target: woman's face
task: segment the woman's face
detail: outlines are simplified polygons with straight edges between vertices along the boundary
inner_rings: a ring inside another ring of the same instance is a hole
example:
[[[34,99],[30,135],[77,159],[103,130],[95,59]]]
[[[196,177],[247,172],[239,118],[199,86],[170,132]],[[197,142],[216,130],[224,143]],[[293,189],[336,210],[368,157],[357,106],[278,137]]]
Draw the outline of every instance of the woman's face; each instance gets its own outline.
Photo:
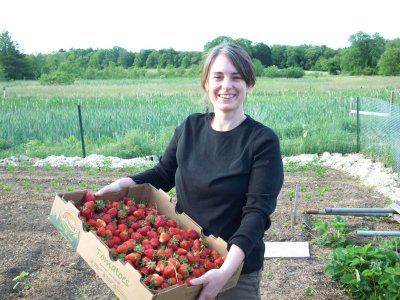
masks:
[[[249,89],[244,81],[228,57],[220,53],[216,58],[211,67],[208,76],[208,80],[206,86],[209,98],[213,105],[215,112],[220,111],[220,112],[229,113],[234,112],[239,110],[243,111],[243,104]]]

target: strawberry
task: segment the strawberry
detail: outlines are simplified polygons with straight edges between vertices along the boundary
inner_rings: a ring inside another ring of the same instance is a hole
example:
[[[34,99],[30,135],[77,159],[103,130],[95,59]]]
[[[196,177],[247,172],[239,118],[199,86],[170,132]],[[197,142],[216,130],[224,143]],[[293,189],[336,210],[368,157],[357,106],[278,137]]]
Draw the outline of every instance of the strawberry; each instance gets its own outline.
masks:
[[[200,237],[198,233],[198,232],[193,229],[187,229],[187,234],[189,239],[195,240],[199,238]]]
[[[187,250],[183,248],[178,248],[176,251],[177,254],[180,255],[186,255],[187,254]]]
[[[145,256],[149,258],[153,258],[154,256],[155,250],[151,248],[152,249],[145,249],[143,252]]]
[[[112,217],[110,218],[115,218],[118,214],[118,210],[114,207],[112,207],[107,211],[107,215],[108,214]]]
[[[104,222],[108,224],[112,222],[112,219],[110,215],[106,213],[102,216],[102,219]]]
[[[181,264],[177,269],[177,272],[183,276],[183,278],[186,278],[192,270],[192,267],[189,265],[185,263]]]
[[[124,244],[122,244],[118,246],[116,250],[117,250],[117,253],[121,253],[126,254],[128,251],[128,249],[126,245]]]
[[[166,267],[165,265],[163,272],[162,271],[162,276],[165,278],[169,278],[176,277],[176,272],[175,268],[171,265],[167,265]]]
[[[204,266],[207,271],[213,269],[215,269],[217,267],[215,263],[210,261],[211,260],[206,260]]]
[[[166,244],[170,239],[171,238],[170,235],[164,232],[165,233],[161,233],[159,237],[159,240],[161,244]]]
[[[86,192],[85,196],[84,201],[85,202],[93,201],[94,203],[95,199],[95,196],[89,192]]]
[[[104,237],[106,235],[106,231],[105,227],[101,227],[97,229],[96,234],[100,237]]]
[[[157,215],[154,220],[154,227],[156,227],[157,228],[166,226],[166,224],[167,224],[164,216],[162,215]]]
[[[126,262],[130,262],[133,266],[135,266],[139,263],[141,259],[141,255],[138,253],[133,252],[128,254],[127,254],[124,259]]]
[[[218,258],[214,260],[214,263],[218,266],[216,267],[220,268],[224,262],[224,257],[220,257],[222,256],[218,257]]]
[[[105,221],[101,219],[97,219],[96,222],[96,228],[105,227],[107,226],[105,225],[107,225]]]
[[[149,286],[149,287],[153,289],[157,289],[157,288],[161,287],[164,282],[164,278],[158,274],[152,274],[145,280],[145,284]]]

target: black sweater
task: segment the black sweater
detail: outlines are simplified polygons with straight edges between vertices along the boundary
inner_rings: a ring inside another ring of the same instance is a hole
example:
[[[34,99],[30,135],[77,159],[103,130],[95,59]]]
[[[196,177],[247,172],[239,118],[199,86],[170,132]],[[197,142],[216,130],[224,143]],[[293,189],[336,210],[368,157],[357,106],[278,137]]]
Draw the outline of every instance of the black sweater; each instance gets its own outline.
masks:
[[[272,130],[248,116],[240,125],[232,130],[224,132],[216,131],[211,128],[211,114],[191,114],[176,130],[163,156],[155,167],[137,175],[131,177],[136,183],[149,183],[156,187],[168,191],[176,185],[177,203],[177,211],[186,213],[201,226],[205,235],[212,234],[226,240],[229,246],[234,244],[240,247],[245,253],[245,259],[242,275],[261,269],[263,265],[264,251],[263,234],[271,225],[270,216],[276,208],[277,197],[283,184],[283,167],[278,138]]]

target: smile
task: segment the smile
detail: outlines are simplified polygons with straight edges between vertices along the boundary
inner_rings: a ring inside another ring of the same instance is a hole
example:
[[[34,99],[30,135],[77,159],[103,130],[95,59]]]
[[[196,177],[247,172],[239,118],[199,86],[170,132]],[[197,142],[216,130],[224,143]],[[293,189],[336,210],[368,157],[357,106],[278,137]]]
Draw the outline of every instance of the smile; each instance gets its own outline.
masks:
[[[234,97],[236,95],[232,94],[219,94],[218,96],[223,99],[230,99]]]

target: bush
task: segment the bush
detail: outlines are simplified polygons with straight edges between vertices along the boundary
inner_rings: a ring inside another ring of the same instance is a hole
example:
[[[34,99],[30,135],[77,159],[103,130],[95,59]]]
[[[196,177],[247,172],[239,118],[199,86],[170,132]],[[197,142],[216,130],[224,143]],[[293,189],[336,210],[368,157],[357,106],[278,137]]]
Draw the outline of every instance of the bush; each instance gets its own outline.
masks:
[[[305,74],[304,70],[302,68],[298,67],[289,67],[289,68],[281,70],[282,77],[291,78],[300,78],[304,76]]]
[[[274,65],[274,66],[267,67],[264,72],[264,75],[267,77],[273,78],[280,77],[280,72],[278,67]]]
[[[39,83],[43,85],[58,85],[63,84],[67,85],[70,84],[74,84],[75,80],[71,74],[68,74],[64,72],[58,71],[47,74],[43,74],[39,79]]]

